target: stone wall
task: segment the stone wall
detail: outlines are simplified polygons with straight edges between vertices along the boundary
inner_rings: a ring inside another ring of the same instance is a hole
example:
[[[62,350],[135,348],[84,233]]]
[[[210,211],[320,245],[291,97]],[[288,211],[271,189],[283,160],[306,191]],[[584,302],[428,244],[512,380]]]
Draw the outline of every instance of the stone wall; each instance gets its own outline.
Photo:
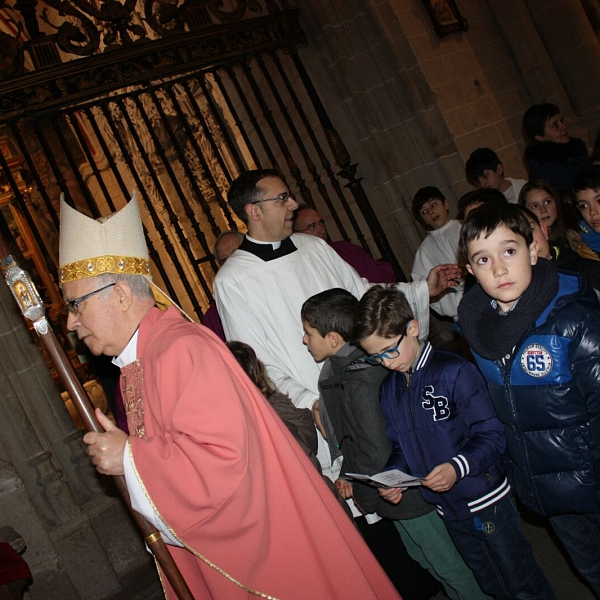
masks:
[[[440,38],[435,35],[428,15],[422,2],[399,2],[398,17],[406,32],[407,38],[428,83],[436,97],[439,108],[464,160],[478,147],[490,147],[499,154],[508,175],[523,178],[526,174],[522,162],[523,142],[520,128],[523,113],[533,101],[526,90],[510,50],[488,4],[479,0],[465,0],[459,3],[463,16],[468,19],[470,28],[467,32],[455,33]]]
[[[592,141],[600,118],[600,45],[579,0],[457,0],[457,5],[469,23],[469,30],[438,38],[422,0],[307,0],[300,5],[309,43],[301,55],[330,115],[358,166],[366,191],[405,271],[410,272],[411,259],[424,234],[409,214],[411,197],[422,185],[437,185],[453,203],[472,186],[465,180],[464,163],[473,150],[484,145],[497,151],[508,176],[527,178],[522,158],[525,143],[521,130],[522,113],[534,102],[549,101],[559,104],[573,135]]]

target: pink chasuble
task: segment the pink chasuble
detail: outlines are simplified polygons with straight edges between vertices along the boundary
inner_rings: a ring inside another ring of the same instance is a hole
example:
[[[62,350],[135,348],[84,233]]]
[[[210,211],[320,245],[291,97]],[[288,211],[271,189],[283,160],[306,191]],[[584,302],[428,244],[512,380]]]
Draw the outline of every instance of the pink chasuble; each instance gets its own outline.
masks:
[[[137,475],[154,508],[185,548],[168,546],[196,600],[238,600],[258,597],[285,600],[398,600],[398,594],[351,522],[291,434],[221,341],[207,329],[184,319],[173,307],[164,313],[154,308],[146,314],[139,329],[136,364],[121,381],[126,405],[133,412],[130,424],[140,437],[131,436],[131,451]],[[163,576],[168,599],[176,597]]]

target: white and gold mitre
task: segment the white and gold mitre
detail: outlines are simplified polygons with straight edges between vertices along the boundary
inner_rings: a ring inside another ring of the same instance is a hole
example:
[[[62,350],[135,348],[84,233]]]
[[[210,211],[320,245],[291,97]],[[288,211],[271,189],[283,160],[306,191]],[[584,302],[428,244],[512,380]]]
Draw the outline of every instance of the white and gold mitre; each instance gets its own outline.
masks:
[[[108,273],[120,274],[144,275],[151,281],[149,256],[135,191],[133,192],[131,201],[122,209],[106,218],[95,220],[70,207],[61,195],[61,218],[59,252],[59,284]]]

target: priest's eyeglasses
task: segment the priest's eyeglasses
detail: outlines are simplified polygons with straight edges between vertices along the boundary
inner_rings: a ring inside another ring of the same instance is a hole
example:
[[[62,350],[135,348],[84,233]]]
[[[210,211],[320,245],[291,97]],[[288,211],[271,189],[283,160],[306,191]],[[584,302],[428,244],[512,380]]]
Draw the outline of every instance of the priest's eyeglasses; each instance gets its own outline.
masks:
[[[400,356],[400,352],[399,347],[405,337],[407,332],[407,328],[410,321],[408,321],[405,327],[405,330],[399,339],[396,345],[388,349],[381,353],[366,355],[365,358],[366,362],[371,364],[376,365],[382,364],[385,359],[394,359]]]
[[[276,201],[283,205],[289,200],[294,198],[293,194],[289,192],[284,192],[273,198],[260,199],[250,203],[251,204],[255,204],[272,201]]]
[[[99,293],[108,288],[116,285],[116,281],[100,288],[75,299],[65,302],[67,312],[74,315],[78,314],[80,304],[91,297]]]
[[[321,219],[317,222],[311,223],[307,225],[304,229],[299,229],[295,231],[300,232],[304,232],[306,231],[313,232],[316,230],[321,227],[325,228],[327,224],[327,222],[323,219]]]

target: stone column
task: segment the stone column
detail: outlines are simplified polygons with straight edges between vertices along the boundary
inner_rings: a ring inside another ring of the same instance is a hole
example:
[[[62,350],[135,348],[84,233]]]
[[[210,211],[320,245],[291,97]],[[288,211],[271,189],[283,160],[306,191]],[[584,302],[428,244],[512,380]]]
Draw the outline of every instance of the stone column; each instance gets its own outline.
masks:
[[[565,0],[525,0],[529,12],[576,113],[580,114],[595,108],[600,104],[600,45],[580,2]],[[505,10],[503,1],[497,10]]]
[[[532,104],[542,101],[548,101],[560,106],[562,114],[569,114],[573,112],[570,99],[556,70],[549,53],[523,0],[505,0],[501,2],[494,0],[487,0],[488,5],[499,27],[519,69],[524,85],[530,96]]]
[[[436,99],[419,66],[391,2],[346,2],[342,0],[310,0],[302,4],[302,25],[310,43],[300,54],[314,84],[324,102],[328,115],[343,141],[354,163],[358,163],[358,173],[372,206],[405,273],[410,273],[415,252],[422,240],[423,232],[411,215],[410,207],[413,194],[423,185],[435,185],[450,197],[457,181],[464,178],[464,165],[451,134],[437,105]]]

